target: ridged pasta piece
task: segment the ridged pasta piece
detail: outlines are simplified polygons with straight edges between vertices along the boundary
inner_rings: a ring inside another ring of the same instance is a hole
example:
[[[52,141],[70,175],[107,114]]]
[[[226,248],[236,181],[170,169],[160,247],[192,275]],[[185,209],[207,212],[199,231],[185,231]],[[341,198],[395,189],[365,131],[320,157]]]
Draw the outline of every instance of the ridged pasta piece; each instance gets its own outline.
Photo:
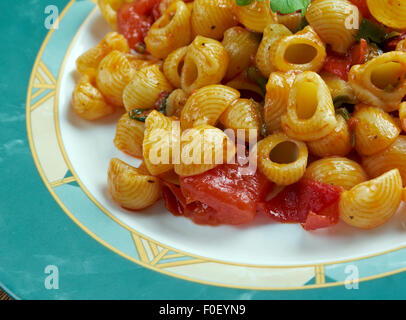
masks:
[[[136,71],[125,54],[115,50],[108,54],[100,63],[98,68],[96,80],[98,88],[103,94],[108,102],[113,105],[119,107],[123,106],[123,93],[124,89],[131,80]]]
[[[406,2],[402,0],[367,0],[368,7],[371,13],[375,19],[387,26],[392,28],[399,29],[406,29]]]
[[[106,101],[104,97],[100,91],[97,87],[95,77],[96,79],[96,71],[93,69],[87,69],[87,71],[82,75],[77,84],[73,92],[72,99],[72,105],[75,112],[81,117],[87,120],[96,120],[104,117],[113,113],[115,109],[110,105]]]
[[[167,99],[166,106],[166,115],[170,117],[173,116],[180,118],[181,114],[183,108],[186,103],[189,96],[181,89],[177,89],[170,93],[170,94]]]
[[[176,130],[173,121],[154,109],[148,116],[145,121],[145,127],[143,145],[143,156],[146,167],[151,174],[155,176],[165,173],[173,169],[173,153],[176,152],[176,147],[179,143],[179,138],[176,134]]]
[[[284,37],[292,34],[288,28],[281,24],[270,24],[265,28],[263,36],[256,55],[256,65],[261,72],[264,76],[269,77],[270,73],[277,70],[271,57],[272,53],[275,49],[275,45],[277,41]]]
[[[278,185],[290,185],[300,180],[305,173],[308,159],[308,150],[305,143],[291,139],[282,133],[275,133],[258,142],[257,146],[258,168],[268,179]]]
[[[360,155],[367,156],[379,153],[387,148],[396,140],[400,133],[400,130],[389,114],[378,108],[366,106],[367,105],[358,105],[352,117],[357,120],[354,132],[355,136],[355,148]]]
[[[270,24],[277,23],[277,14],[272,11],[267,1],[254,1],[250,4],[245,6],[239,6],[233,0],[234,4],[233,6],[234,12],[239,22],[249,29],[256,32],[262,33],[266,27]]]
[[[308,147],[310,152],[314,155],[319,157],[338,156],[344,157],[349,154],[352,149],[351,137],[351,133],[347,121],[340,115],[336,115],[337,122],[337,126],[331,133],[324,137],[318,140],[308,142]]]
[[[108,171],[108,189],[113,199],[121,206],[126,209],[133,210],[139,210],[144,209],[152,205],[160,198],[161,192],[160,180],[154,176],[146,175],[136,168],[131,166],[116,158],[111,160]]]
[[[190,20],[191,18],[191,13],[189,9],[183,1],[176,1],[170,5],[166,12],[152,25],[148,34],[144,40],[148,51],[154,56],[160,58],[165,58],[173,51],[189,44],[192,40],[192,33]]]
[[[347,0],[314,0],[311,4],[306,12],[305,16],[310,25],[317,33],[324,42],[331,45],[331,48],[335,51],[343,54],[347,52],[350,47],[354,42],[362,20],[358,7]]]
[[[263,91],[259,85],[258,84],[251,81],[245,76],[245,73],[242,73],[230,81],[226,83],[226,86],[233,88],[239,91],[240,91],[241,98],[251,98],[257,102],[262,102],[265,96]]]
[[[396,51],[401,51],[406,52],[406,39],[404,40],[402,40],[397,44]]]
[[[270,53],[270,58],[276,70],[286,72],[291,70],[304,71],[310,71],[319,72],[324,64],[326,56],[326,49],[324,43],[313,29],[309,25],[301,31],[293,35],[283,37],[275,42]]]
[[[307,169],[304,178],[322,182],[324,183],[342,187],[346,190],[350,190],[357,185],[368,180],[368,176],[362,167],[356,162],[346,158],[338,157],[331,157],[316,161],[310,164]]]
[[[175,173],[174,169],[171,170],[160,175],[158,177],[162,180],[166,182],[171,183],[178,186],[180,185],[180,177],[179,175]]]
[[[402,196],[402,179],[397,169],[394,169],[377,178],[360,184],[354,187],[350,190],[342,193],[339,205],[340,218],[348,224],[354,227],[362,229],[373,229],[387,222],[397,211],[401,202]]]
[[[406,102],[404,102],[400,104],[399,111],[399,116],[401,127],[404,130],[402,131],[406,131]]]
[[[406,185],[406,136],[400,135],[391,146],[382,152],[368,157],[363,157],[362,165],[370,177],[376,177],[390,170],[395,169],[399,170],[403,180]]]
[[[232,2],[233,0],[195,0],[194,3],[191,21],[193,29],[195,35],[199,35],[218,40],[222,39],[225,30],[239,24],[233,13]]]
[[[286,112],[290,90],[296,77],[296,73],[294,72],[283,73],[279,72],[273,72],[270,76],[266,88],[267,94],[266,92],[265,104],[263,112],[263,117],[267,130],[268,134],[278,131],[280,131],[282,127],[281,120],[282,117]]]
[[[103,16],[113,30],[117,30],[117,12],[124,3],[128,2],[132,2],[134,0],[98,0],[98,5]]]
[[[406,94],[406,52],[396,51],[392,51],[379,56],[362,65],[356,65],[351,68],[349,75],[349,82],[361,102],[381,108],[386,112],[390,112],[396,110]]]
[[[402,195],[402,199],[405,203],[406,201],[406,188],[404,188],[403,191]]]
[[[237,76],[240,73],[245,70],[250,66],[252,61],[252,57],[256,54],[259,45],[259,41],[258,36],[254,34],[241,27],[234,27],[227,30],[224,34],[222,44],[228,54],[229,60],[229,64],[225,80],[230,80]]]
[[[336,128],[337,124],[334,107],[330,92],[327,86],[320,76],[316,73],[308,71],[297,75],[289,94],[288,104],[286,113],[282,118],[282,127],[284,131],[289,137],[302,141],[313,141],[318,140],[326,136]]]
[[[180,163],[174,166],[176,173],[180,176],[191,176],[200,174],[212,169],[219,165],[219,164],[228,163],[234,159],[236,151],[235,145],[222,130],[209,125],[203,124],[187,130],[182,133],[180,150],[181,152]]]
[[[97,69],[98,66],[102,59],[112,51],[116,50],[125,53],[130,53],[127,41],[122,35],[115,32],[109,32],[103,39],[99,44],[82,54],[76,61],[76,65],[77,69],[80,73],[84,73],[89,68],[93,69]]]
[[[120,119],[117,124],[116,132],[115,136],[114,141],[115,146],[120,150],[134,157],[141,159],[143,155],[142,150],[143,141],[144,137],[145,123],[140,121],[135,120],[130,118],[128,113],[125,113]]]
[[[253,132],[256,132],[256,137],[258,138],[260,133],[261,127],[261,121],[260,116],[258,112],[259,109],[256,102],[252,100],[246,99],[237,99],[232,103],[220,117],[220,122],[224,127],[228,129],[239,130],[245,130],[245,140],[249,142],[252,137]]]
[[[157,64],[156,64],[141,69],[141,70],[136,71],[130,83],[125,88],[123,94],[123,100],[126,110],[129,111],[135,108],[142,109],[149,109],[153,108],[159,94],[165,91],[170,92],[172,91],[172,87],[168,80],[167,80]]]
[[[301,24],[303,20],[303,17],[301,12],[294,12],[296,13],[282,14],[278,14],[277,19],[280,24],[282,24],[289,29],[292,33],[296,33],[298,31]]]
[[[221,85],[209,85],[198,90],[189,97],[181,113],[181,126],[183,130],[199,125],[205,124],[214,126],[217,122],[225,110],[230,106],[232,102],[239,98],[240,95],[238,91],[232,88]]]
[[[176,50],[169,54],[165,61],[163,65],[163,71],[166,77],[171,83],[175,88],[181,88],[181,74],[184,63],[184,60],[188,49],[189,48],[185,46]]]
[[[184,65],[182,69],[181,80],[182,89],[188,93],[203,87],[207,85],[220,83],[226,74],[228,68],[229,60],[227,52],[219,41],[199,36],[198,35],[189,47],[185,57]]]
[[[332,97],[333,101],[337,101],[341,100],[342,102],[351,103],[357,103],[357,98],[352,88],[348,82],[335,75],[325,72],[320,73],[320,75],[325,82],[329,89]]]

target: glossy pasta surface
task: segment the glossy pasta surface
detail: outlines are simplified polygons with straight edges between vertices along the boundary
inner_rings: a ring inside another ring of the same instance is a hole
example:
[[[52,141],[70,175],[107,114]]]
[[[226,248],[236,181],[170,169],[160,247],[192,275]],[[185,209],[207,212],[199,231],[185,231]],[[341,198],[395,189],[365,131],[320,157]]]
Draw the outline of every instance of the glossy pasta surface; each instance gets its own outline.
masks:
[[[112,142],[117,149],[129,156],[142,160],[142,166],[136,168],[116,158],[111,160],[107,175],[107,185],[112,199],[120,206],[129,210],[141,210],[155,204],[162,196],[168,210],[203,224],[233,224],[237,221],[251,221],[257,212],[265,212],[271,219],[288,223],[300,223],[308,231],[335,226],[341,218],[347,225],[360,229],[373,229],[385,224],[397,211],[402,200],[406,201],[406,26],[406,0],[326,0],[300,1],[299,9],[288,1],[283,5],[276,1],[196,0],[99,0],[98,4],[103,16],[112,29],[97,45],[78,56],[76,63],[78,80],[72,95],[72,108],[77,116],[89,121],[97,120],[115,113],[119,114]],[[251,219],[240,219],[245,207]],[[224,198],[224,190],[238,199]],[[305,203],[294,203],[295,199],[302,199]]]

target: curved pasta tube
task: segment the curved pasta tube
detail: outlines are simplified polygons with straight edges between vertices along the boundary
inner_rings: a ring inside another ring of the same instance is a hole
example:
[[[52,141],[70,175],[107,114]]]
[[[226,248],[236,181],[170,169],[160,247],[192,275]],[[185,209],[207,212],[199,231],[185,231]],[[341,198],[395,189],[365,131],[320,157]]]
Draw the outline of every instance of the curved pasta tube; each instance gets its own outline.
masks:
[[[267,77],[269,76],[271,72],[276,71],[276,68],[272,59],[272,51],[275,50],[275,45],[277,41],[284,37],[292,34],[288,28],[281,24],[271,24],[266,27],[264,31],[263,37],[259,46],[256,56],[256,65],[263,75]]]
[[[391,146],[382,152],[368,157],[363,157],[362,165],[370,177],[376,177],[390,170],[394,169],[398,169],[401,175],[403,180],[406,185],[406,136],[399,136]]]
[[[356,124],[354,132],[355,136],[355,148],[360,155],[367,156],[379,153],[387,148],[396,140],[400,133],[400,130],[390,115],[378,108],[370,107],[359,104],[353,116],[356,120]]]
[[[97,87],[95,78],[96,80],[95,70],[91,69],[87,69],[87,71],[82,75],[73,92],[72,99],[72,105],[75,112],[81,117],[87,120],[96,120],[104,117],[113,113],[115,109],[105,101],[105,98]]]
[[[305,72],[297,75],[289,94],[288,104],[286,113],[282,118],[282,128],[288,136],[301,141],[313,141],[318,140],[326,136],[336,128],[337,124],[333,102],[328,87],[317,73],[311,72]]]
[[[406,29],[406,3],[402,0],[367,0],[368,7],[371,13],[375,19],[387,26],[392,28],[399,29]]]
[[[199,36],[198,35],[189,47],[185,57],[184,64],[181,75],[181,82],[182,88],[185,92],[190,93],[193,91],[203,87],[207,85],[220,83],[227,71],[229,60],[227,52],[219,41]]]
[[[362,229],[373,229],[387,222],[397,211],[401,202],[402,196],[402,179],[397,169],[394,169],[377,178],[360,184],[354,187],[350,190],[342,193],[339,205],[340,218],[349,225]]]
[[[234,0],[194,0],[191,22],[193,29],[195,35],[199,35],[218,40],[222,38],[225,31],[226,30],[238,24],[238,23],[233,14],[232,1]]]
[[[256,137],[259,137],[260,132],[261,128],[261,121],[260,116],[258,112],[258,107],[256,102],[252,100],[246,99],[237,99],[232,103],[220,117],[220,123],[226,128],[237,130],[245,130],[245,140],[249,142],[251,131],[249,130],[254,130],[256,133]]]
[[[166,104],[166,115],[170,117],[173,116],[180,118],[182,110],[187,101],[188,97],[188,95],[181,89],[176,89],[168,96]]]
[[[173,169],[173,161],[177,146],[180,138],[177,133],[174,121],[155,110],[148,115],[145,121],[145,127],[143,145],[143,156],[146,167],[151,174],[155,176],[165,173]]]
[[[176,50],[169,54],[165,61],[163,65],[163,72],[166,77],[174,87],[179,88],[181,87],[181,72],[184,64],[184,60],[188,49],[188,47],[183,47]]]
[[[98,66],[102,59],[112,51],[116,50],[124,53],[128,53],[130,52],[128,44],[126,39],[122,35],[115,32],[109,32],[103,39],[99,44],[82,54],[76,61],[76,65],[77,69],[80,73],[84,73],[88,69],[97,69]]]
[[[357,185],[362,183],[368,180],[368,177],[363,168],[356,162],[346,158],[338,157],[330,157],[332,158],[327,158],[316,161],[309,165],[304,176],[304,178],[322,182],[324,183],[342,187],[346,190],[350,190]]]
[[[256,32],[262,33],[266,27],[270,24],[277,23],[277,14],[272,11],[267,1],[259,2],[261,1],[254,1],[250,4],[245,6],[239,6],[235,2],[233,6],[234,12],[239,22],[249,29]]]
[[[182,133],[181,142],[181,155],[179,164],[174,164],[175,172],[180,176],[191,176],[200,174],[212,169],[221,164],[229,163],[234,159],[236,151],[235,145],[223,131],[210,125],[203,124],[187,130]]]
[[[272,133],[281,130],[282,127],[281,122],[282,117],[286,112],[290,90],[292,86],[297,74],[294,72],[283,73],[279,72],[273,72],[270,76],[266,87],[266,91],[265,104],[263,112],[263,117],[268,133]]]
[[[130,118],[128,113],[125,113],[120,119],[117,124],[116,132],[115,136],[114,141],[115,146],[120,150],[134,157],[141,159],[143,154],[142,149],[143,141],[144,137],[145,123]]]
[[[240,94],[238,91],[232,88],[221,85],[212,85],[201,88],[189,97],[181,113],[181,126],[183,130],[203,124],[215,125],[225,110],[230,106],[232,102],[239,98]]]
[[[324,42],[331,45],[331,48],[335,51],[342,54],[346,53],[352,44],[355,43],[357,33],[359,29],[361,20],[359,8],[347,0],[316,0],[311,3],[307,11],[305,16],[310,25],[317,33]]]
[[[136,71],[130,83],[125,88],[123,94],[123,100],[126,110],[129,111],[135,108],[142,109],[152,109],[160,93],[165,92],[172,92],[172,87],[168,80],[167,80],[157,64],[155,64],[141,69],[141,70]]]
[[[252,99],[257,102],[262,102],[265,96],[262,89],[261,89],[259,85],[247,79],[244,73],[239,74],[237,77],[226,83],[226,86],[233,88],[239,91],[241,95],[242,98],[247,98]]]
[[[277,70],[285,72],[292,70],[303,71],[310,71],[319,72],[323,66],[327,55],[325,45],[315,31],[309,25],[301,31],[293,35],[283,37],[275,42],[270,53],[270,59]]]
[[[386,112],[390,112],[396,110],[406,94],[406,52],[397,51],[393,51],[384,54],[373,59],[362,65],[356,65],[351,68],[349,75],[349,82],[361,102],[381,108]]]
[[[406,39],[404,40],[402,40],[397,44],[396,51],[401,51],[406,52]]]
[[[136,71],[125,54],[119,51],[112,51],[101,61],[98,68],[96,80],[98,88],[103,94],[108,102],[113,105],[120,107],[123,106],[123,93],[124,89],[131,80]]]
[[[154,56],[160,58],[165,58],[173,51],[189,44],[192,40],[192,33],[190,20],[191,16],[191,13],[189,9],[183,1],[177,1],[172,3],[167,10],[152,26],[148,34],[144,40],[148,51]]]
[[[406,102],[402,102],[399,108],[399,117],[401,124],[401,128],[404,130],[402,131],[406,131]]]
[[[132,0],[98,0],[98,5],[103,16],[113,30],[117,30],[117,13],[120,8],[124,3],[128,2],[132,2]]]
[[[234,27],[229,29],[224,33],[224,37],[222,43],[223,46],[227,52],[229,57],[229,64],[225,80],[229,80],[233,78],[243,71],[247,69],[251,64],[252,58],[256,53],[258,49],[259,43],[258,37],[254,34],[241,27]]]
[[[318,140],[308,142],[308,147],[310,152],[314,155],[320,157],[335,156],[339,156],[343,157],[350,153],[352,149],[351,137],[351,133],[348,125],[346,120],[342,116],[338,115],[336,116],[337,122],[337,126],[331,133],[324,137]]]
[[[258,168],[268,179],[278,185],[289,185],[295,183],[301,179],[305,173],[308,159],[308,150],[305,143],[291,139],[282,133],[275,133],[258,142],[257,146]]]
[[[121,206],[126,209],[133,210],[140,210],[148,207],[152,205],[160,198],[161,192],[160,182],[158,178],[150,175],[145,174],[140,170],[127,164],[116,158],[111,160],[108,171],[108,189],[113,199]]]
[[[347,103],[357,103],[357,98],[352,88],[348,82],[342,79],[335,75],[323,71],[320,75],[325,82],[329,89],[334,102],[340,100]]]
[[[288,28],[292,33],[296,33],[298,31],[301,24],[303,20],[302,13],[300,12],[294,12],[296,13],[282,14],[278,14],[277,18],[278,22]]]

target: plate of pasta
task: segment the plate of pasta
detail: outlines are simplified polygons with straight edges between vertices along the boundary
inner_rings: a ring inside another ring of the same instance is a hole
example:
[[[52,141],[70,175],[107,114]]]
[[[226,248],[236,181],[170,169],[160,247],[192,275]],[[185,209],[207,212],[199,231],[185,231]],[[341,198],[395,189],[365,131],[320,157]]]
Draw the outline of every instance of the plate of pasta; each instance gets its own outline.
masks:
[[[212,285],[263,290],[312,288],[344,284],[348,278],[348,265],[357,267],[357,282],[403,271],[406,251],[406,123],[406,2],[399,0],[321,0],[310,1],[206,0],[100,0],[70,2],[61,16],[58,29],[52,30],[43,45],[33,69],[27,101],[27,128],[34,160],[47,187],[64,211],[86,232],[118,254],[140,265],[171,276]]]

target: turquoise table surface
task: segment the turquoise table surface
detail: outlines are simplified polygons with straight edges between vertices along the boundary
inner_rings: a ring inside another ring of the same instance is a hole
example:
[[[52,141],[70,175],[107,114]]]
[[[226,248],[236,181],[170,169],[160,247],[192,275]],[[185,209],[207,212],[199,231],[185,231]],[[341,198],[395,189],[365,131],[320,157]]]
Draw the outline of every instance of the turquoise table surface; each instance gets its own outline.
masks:
[[[47,5],[56,5],[61,11],[68,0],[27,0],[23,1],[3,0],[0,3],[0,41],[2,48],[0,55],[0,131],[0,287],[12,297],[19,299],[338,299],[389,299],[406,298],[406,273],[399,274],[376,280],[359,283],[359,290],[348,290],[342,287],[296,291],[255,291],[223,288],[199,284],[170,277],[144,268],[119,256],[101,245],[86,234],[66,216],[49,193],[42,181],[33,162],[27,139],[25,112],[27,86],[36,55],[48,31],[44,26],[45,15],[44,10]],[[47,276],[45,267],[54,264],[59,265],[59,290],[47,289],[44,284]]]

